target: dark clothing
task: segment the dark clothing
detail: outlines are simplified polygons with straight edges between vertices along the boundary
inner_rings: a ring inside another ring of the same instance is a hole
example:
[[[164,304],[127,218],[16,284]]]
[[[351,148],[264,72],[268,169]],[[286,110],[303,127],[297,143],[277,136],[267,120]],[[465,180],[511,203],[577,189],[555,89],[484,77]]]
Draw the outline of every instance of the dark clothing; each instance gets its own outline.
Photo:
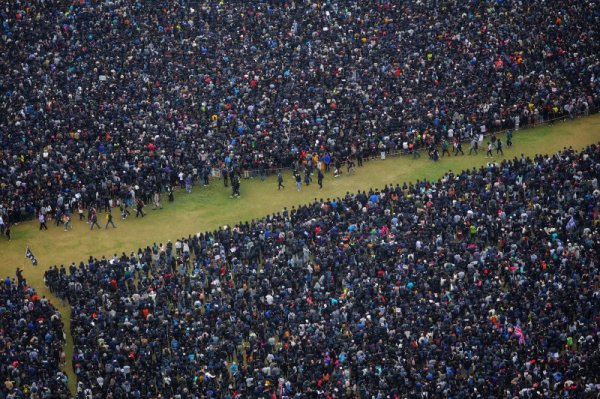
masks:
[[[144,211],[143,210],[144,206],[144,202],[140,199],[138,199],[136,205],[136,218],[140,216],[143,218],[145,215]]]
[[[105,229],[107,229],[110,223],[110,226],[111,224],[113,228],[116,228],[116,225],[114,224],[113,217],[111,213],[107,213],[107,221],[105,227]]]
[[[101,229],[101,227],[98,223],[98,220],[97,215],[95,212],[91,214],[90,219],[90,230],[94,230],[93,229],[95,225],[98,229]]]

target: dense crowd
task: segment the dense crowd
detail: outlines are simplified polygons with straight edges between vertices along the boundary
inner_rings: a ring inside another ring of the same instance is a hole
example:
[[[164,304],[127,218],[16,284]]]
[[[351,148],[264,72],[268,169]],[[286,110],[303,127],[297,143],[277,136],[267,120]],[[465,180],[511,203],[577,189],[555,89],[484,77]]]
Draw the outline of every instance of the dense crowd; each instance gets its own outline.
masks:
[[[87,0],[23,0],[7,2],[0,8],[2,51],[0,64],[0,201],[10,224],[45,207],[62,207],[59,199],[98,203],[114,199],[129,200],[133,189],[144,197],[189,179],[206,180],[214,171],[238,168],[245,171],[287,167],[311,155],[340,159],[406,147],[424,148],[443,139],[460,139],[505,128],[513,129],[553,118],[586,114],[599,106],[600,13],[597,1],[437,1],[397,2],[386,0],[313,1],[307,0],[189,2],[185,0],[161,2],[150,8],[140,0],[91,1]]]
[[[600,147],[593,145],[580,152],[568,149],[551,156],[522,157],[455,174],[450,173],[437,181],[423,181],[355,193],[284,210],[264,218],[141,248],[137,252],[52,268],[46,274],[46,284],[55,294],[71,302],[72,329],[75,345],[73,362],[81,398],[267,398],[418,397],[491,398],[587,398],[600,396],[600,276],[598,269],[600,242],[599,200]]]
[[[67,377],[59,368],[65,361],[65,355],[63,351],[64,338],[62,321],[59,313],[45,297],[41,297],[27,283],[22,274],[22,270],[17,268],[16,279],[8,276],[0,282],[0,398],[5,399],[56,399],[68,396]]]

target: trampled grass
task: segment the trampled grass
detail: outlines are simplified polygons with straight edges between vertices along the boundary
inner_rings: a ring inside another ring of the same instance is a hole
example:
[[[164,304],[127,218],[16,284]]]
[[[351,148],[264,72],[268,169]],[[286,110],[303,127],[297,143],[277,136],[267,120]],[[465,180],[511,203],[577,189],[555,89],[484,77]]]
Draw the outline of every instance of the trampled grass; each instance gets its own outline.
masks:
[[[30,284],[47,297],[58,307],[68,328],[69,312],[67,304],[53,297],[44,286],[43,275],[48,266],[65,264],[85,260],[90,256],[99,257],[136,251],[140,247],[175,239],[202,231],[215,229],[219,226],[262,217],[271,213],[319,198],[333,198],[350,192],[421,179],[437,179],[449,170],[458,171],[480,166],[490,161],[482,150],[478,156],[445,157],[435,164],[424,154],[420,159],[404,156],[366,162],[364,167],[356,169],[355,175],[333,178],[331,174],[326,175],[323,189],[319,190],[316,182],[297,193],[290,172],[284,174],[285,189],[278,192],[276,178],[272,176],[262,183],[259,179],[241,180],[241,198],[229,199],[230,189],[223,187],[222,181],[212,181],[209,187],[196,186],[191,194],[177,191],[175,201],[172,205],[164,200],[164,209],[153,211],[148,205],[146,218],[138,219],[132,216],[123,222],[114,211],[117,227],[91,231],[86,223],[73,220],[73,230],[65,232],[49,223],[49,231],[38,231],[38,224],[34,221],[23,223],[13,227],[13,240],[9,242],[0,239],[0,274],[14,276],[16,267],[21,267]],[[513,139],[513,148],[504,147],[504,158],[511,159],[523,153],[529,156],[552,153],[569,146],[577,149],[600,141],[600,114],[593,116],[516,132]],[[28,245],[38,259],[39,265],[35,267],[23,256]],[[72,341],[67,330],[67,360],[72,357]],[[104,215],[100,214],[99,223],[103,225]],[[68,364],[67,371],[73,377]],[[75,383],[71,377],[72,388]]]

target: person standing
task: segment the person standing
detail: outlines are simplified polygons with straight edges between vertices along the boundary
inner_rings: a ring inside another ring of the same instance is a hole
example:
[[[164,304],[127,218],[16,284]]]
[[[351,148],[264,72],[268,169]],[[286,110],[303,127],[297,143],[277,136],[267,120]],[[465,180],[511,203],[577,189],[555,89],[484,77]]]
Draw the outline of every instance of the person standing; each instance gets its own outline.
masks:
[[[486,158],[492,157],[493,155],[492,151],[493,147],[491,142],[489,142],[488,141],[487,146]]]
[[[413,159],[417,159],[421,157],[419,150],[418,143],[419,145],[417,138],[416,140],[416,136],[411,143],[409,145],[409,150],[412,154],[413,155]]]
[[[94,226],[97,226],[99,230],[101,227],[98,223],[98,219],[97,214],[94,209],[91,214],[90,217],[90,222],[91,226],[90,230],[93,230]]]
[[[323,187],[323,183],[324,175],[321,169],[318,169],[317,181],[318,181],[319,188],[322,189]]]
[[[203,176],[204,186],[208,186],[209,184],[209,178],[211,173],[211,169],[210,166],[205,166],[203,170]]]
[[[354,174],[354,162],[352,158],[350,156],[347,160],[347,170],[348,176],[350,176]]]
[[[115,227],[116,229],[116,225],[114,223],[112,213],[109,211],[106,215],[107,223],[106,221],[105,229],[107,229],[109,225],[110,223],[114,229]]]
[[[386,144],[382,141],[380,141],[378,147],[380,154],[381,160],[385,160],[386,158]]]
[[[453,146],[454,146],[454,155],[457,156],[458,156],[459,152],[462,155],[464,155],[464,153],[462,149],[462,145],[461,141],[455,138]]]
[[[266,170],[267,168],[265,163],[262,159],[259,163],[258,167],[260,180],[263,181],[266,179]]]
[[[85,220],[84,209],[83,203],[81,201],[78,203],[78,207],[79,221]]]
[[[478,139],[479,138],[475,137],[473,138],[472,138],[470,147],[469,151],[469,155],[471,155],[474,150],[476,156],[478,153]]]
[[[191,174],[188,174],[185,178],[184,183],[185,181],[185,189],[187,193],[191,193],[192,189],[192,178]]]
[[[302,178],[299,172],[296,172],[294,176],[295,176],[295,180],[297,191],[301,191],[302,183]]]
[[[230,198],[236,198],[240,196],[240,177],[237,173],[232,173],[230,177],[232,189],[232,194]]]
[[[311,175],[311,173],[308,167],[305,167],[304,176],[304,181],[306,186],[310,186],[309,185],[312,180]]]
[[[64,213],[63,215],[64,231],[70,230],[72,228],[71,223],[71,217],[68,213]]]
[[[286,187],[283,184],[283,177],[281,171],[278,171],[277,177],[278,187],[278,191]]]
[[[503,156],[502,142],[500,138],[498,138],[496,142],[496,154],[501,154]]]
[[[43,211],[40,211],[38,218],[40,226],[39,225],[39,230],[45,229],[43,230],[48,230],[48,228],[46,224],[46,217]]]
[[[341,168],[341,163],[339,159],[336,159],[334,163],[334,177],[338,177],[341,176],[342,173]]]
[[[5,228],[4,233],[6,236],[8,241],[11,241],[11,225],[10,223],[6,223],[6,227]]]
[[[506,134],[506,144],[508,148],[512,147],[512,143],[513,131],[509,129]]]
[[[144,203],[141,198],[138,198],[136,204],[136,218],[140,216],[141,215],[142,219],[145,215],[145,213],[143,211]]]
[[[443,157],[447,154],[449,156],[450,156],[449,147],[447,140],[445,139],[446,138],[442,139],[441,148],[442,146],[442,153],[441,157]]]
[[[56,227],[59,227],[60,224],[63,223],[63,213],[61,209],[59,208],[57,208],[54,218],[55,218],[55,223]]]
[[[222,174],[224,183],[224,187],[228,187],[229,173],[227,167],[223,167],[222,170]]]
[[[158,189],[154,191],[153,198],[154,210],[158,209],[162,209],[161,198],[160,192]]]
[[[323,162],[325,165],[325,171],[328,172],[330,167],[331,157],[329,153],[326,153],[323,157]]]

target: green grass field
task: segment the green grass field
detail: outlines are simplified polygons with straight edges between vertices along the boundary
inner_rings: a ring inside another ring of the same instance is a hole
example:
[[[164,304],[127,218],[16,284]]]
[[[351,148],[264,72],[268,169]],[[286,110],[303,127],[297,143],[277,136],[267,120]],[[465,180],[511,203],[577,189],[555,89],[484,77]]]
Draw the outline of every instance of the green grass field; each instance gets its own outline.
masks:
[[[141,220],[131,217],[124,222],[115,216],[116,229],[90,231],[87,224],[74,219],[72,231],[64,232],[62,228],[56,228],[49,222],[49,230],[40,232],[36,220],[13,227],[13,240],[9,242],[0,239],[0,274],[14,276],[16,267],[21,267],[30,284],[42,294],[50,298],[62,313],[68,329],[69,311],[68,306],[55,298],[44,288],[43,273],[51,265],[68,265],[73,261],[85,260],[91,255],[95,257],[110,256],[116,253],[136,251],[140,247],[178,238],[202,231],[215,229],[220,226],[261,217],[301,203],[307,203],[317,198],[330,198],[359,190],[382,187],[386,184],[423,179],[436,179],[449,170],[458,171],[482,165],[490,161],[482,150],[478,156],[447,157],[434,164],[426,155],[414,161],[411,157],[397,157],[365,162],[365,167],[357,168],[355,176],[345,176],[335,179],[329,174],[325,177],[323,190],[319,190],[315,182],[297,193],[290,173],[284,175],[285,190],[277,191],[277,182],[273,176],[262,182],[258,179],[241,181],[241,198],[229,199],[230,189],[225,189],[221,181],[213,181],[209,187],[195,187],[191,195],[178,191],[173,205],[164,201],[165,209],[154,211],[147,207],[147,216]],[[577,149],[600,141],[600,114],[594,116],[521,131],[514,134],[512,149],[504,148],[505,158],[511,159],[523,153],[530,156],[537,154],[548,154],[569,146]],[[35,268],[24,256],[27,245],[31,248],[40,263]],[[71,358],[72,344],[68,330],[67,359]],[[105,223],[102,213],[98,218],[101,225]],[[72,378],[69,364],[67,370]],[[75,383],[71,377],[72,388]]]

